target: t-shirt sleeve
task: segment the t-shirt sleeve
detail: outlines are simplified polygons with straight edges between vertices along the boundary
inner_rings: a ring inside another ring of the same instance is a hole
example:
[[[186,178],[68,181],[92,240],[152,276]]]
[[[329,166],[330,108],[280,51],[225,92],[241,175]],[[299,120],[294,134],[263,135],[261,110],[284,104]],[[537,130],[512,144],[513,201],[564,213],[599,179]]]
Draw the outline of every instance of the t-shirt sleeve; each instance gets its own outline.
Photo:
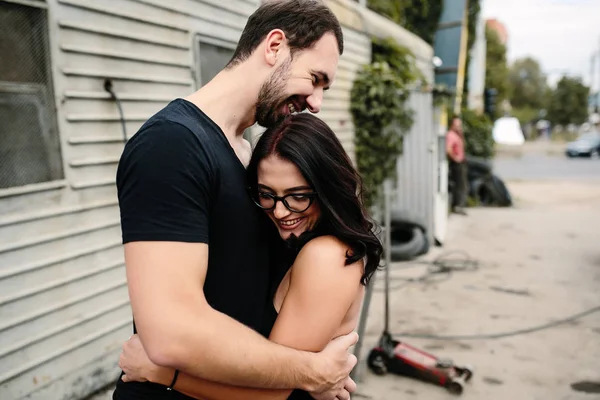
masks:
[[[209,233],[209,212],[214,191],[215,175],[214,165],[211,161],[211,153],[207,151],[207,144],[183,125],[168,121],[158,121],[144,129],[131,139],[123,152],[117,171],[117,186],[123,243],[138,241],[172,241],[208,243]]]

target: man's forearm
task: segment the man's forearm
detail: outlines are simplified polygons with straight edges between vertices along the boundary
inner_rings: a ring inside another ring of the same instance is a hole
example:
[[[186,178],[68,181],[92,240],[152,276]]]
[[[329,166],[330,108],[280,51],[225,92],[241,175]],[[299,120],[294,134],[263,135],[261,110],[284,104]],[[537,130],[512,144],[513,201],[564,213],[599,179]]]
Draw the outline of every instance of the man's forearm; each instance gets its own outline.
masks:
[[[257,388],[278,389],[291,389],[298,388],[311,391],[318,383],[313,368],[314,356],[310,353],[293,349],[271,342],[256,332],[222,313],[211,309],[203,313],[202,318],[195,315],[189,318],[174,318],[172,323],[177,324],[167,329],[177,332],[170,347],[173,355],[166,364],[152,360],[158,364],[175,368],[194,377],[229,385]]]

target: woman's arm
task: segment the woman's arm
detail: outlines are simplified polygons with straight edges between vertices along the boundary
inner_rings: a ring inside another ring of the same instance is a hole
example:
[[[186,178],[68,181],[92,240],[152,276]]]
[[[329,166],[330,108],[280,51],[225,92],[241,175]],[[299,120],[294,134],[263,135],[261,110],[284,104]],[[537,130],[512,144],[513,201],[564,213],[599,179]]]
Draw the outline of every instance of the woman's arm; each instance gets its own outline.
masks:
[[[313,352],[321,351],[334,336],[339,329],[351,306],[356,299],[361,287],[360,281],[364,267],[362,261],[346,266],[345,263],[348,247],[336,238],[329,236],[315,238],[307,243],[298,255],[291,271],[290,286],[270,336],[270,340],[282,345]]]
[[[331,340],[341,325],[360,288],[360,279],[363,272],[362,261],[345,267],[346,246],[333,237],[318,237],[307,243],[296,258],[291,273],[289,289],[269,338],[273,342],[296,349],[317,352],[323,350]],[[290,395],[291,390],[250,389],[224,385],[204,380],[185,374],[180,374],[174,388],[187,395],[198,399],[209,400],[244,400],[249,398],[260,400],[284,400]],[[168,386],[173,376],[173,371],[155,369],[154,376],[146,376],[149,380]]]

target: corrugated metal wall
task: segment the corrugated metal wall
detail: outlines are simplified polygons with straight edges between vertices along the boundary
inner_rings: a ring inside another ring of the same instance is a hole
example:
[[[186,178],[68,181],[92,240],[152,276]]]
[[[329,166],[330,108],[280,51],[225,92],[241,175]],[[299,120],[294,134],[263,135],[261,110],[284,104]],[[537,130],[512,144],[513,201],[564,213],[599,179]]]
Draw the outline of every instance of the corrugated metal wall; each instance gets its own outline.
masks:
[[[422,219],[426,224],[430,238],[433,238],[434,224],[434,196],[437,186],[437,132],[434,121],[431,93],[413,92],[408,101],[408,106],[414,111],[414,122],[410,132],[405,135],[403,145],[403,154],[397,161],[397,187],[396,206]]]
[[[146,119],[175,97],[186,95],[194,89],[193,60],[194,32],[235,44],[248,17],[256,7],[256,0],[171,0],[167,2],[159,0],[47,0],[54,85],[65,175],[65,180],[0,191],[0,399],[48,399],[79,398],[117,378],[116,361],[121,344],[131,332],[131,319],[123,263],[118,211],[114,183],[117,162],[123,147],[122,134],[116,105],[103,89],[104,78],[112,78],[115,91],[122,100],[127,129],[130,137]],[[15,1],[27,5],[47,6],[44,1]]]

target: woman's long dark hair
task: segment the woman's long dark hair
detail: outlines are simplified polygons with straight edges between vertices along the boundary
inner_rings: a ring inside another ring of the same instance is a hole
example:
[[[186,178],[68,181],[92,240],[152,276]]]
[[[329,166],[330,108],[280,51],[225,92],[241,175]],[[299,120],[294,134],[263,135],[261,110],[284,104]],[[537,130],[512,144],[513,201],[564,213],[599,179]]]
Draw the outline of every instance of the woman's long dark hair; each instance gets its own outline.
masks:
[[[313,115],[304,113],[287,116],[280,124],[265,131],[256,145],[247,170],[249,186],[253,196],[257,193],[258,180],[257,171],[259,163],[270,155],[275,155],[296,165],[313,190],[318,193],[317,198],[321,211],[321,218],[313,230],[300,236],[297,251],[307,242],[317,236],[332,235],[348,245],[351,249],[346,256],[346,266],[366,257],[365,271],[360,281],[365,285],[379,266],[383,247],[373,231],[373,224],[369,219],[362,200],[362,181],[359,175],[337,137],[325,122]]]

